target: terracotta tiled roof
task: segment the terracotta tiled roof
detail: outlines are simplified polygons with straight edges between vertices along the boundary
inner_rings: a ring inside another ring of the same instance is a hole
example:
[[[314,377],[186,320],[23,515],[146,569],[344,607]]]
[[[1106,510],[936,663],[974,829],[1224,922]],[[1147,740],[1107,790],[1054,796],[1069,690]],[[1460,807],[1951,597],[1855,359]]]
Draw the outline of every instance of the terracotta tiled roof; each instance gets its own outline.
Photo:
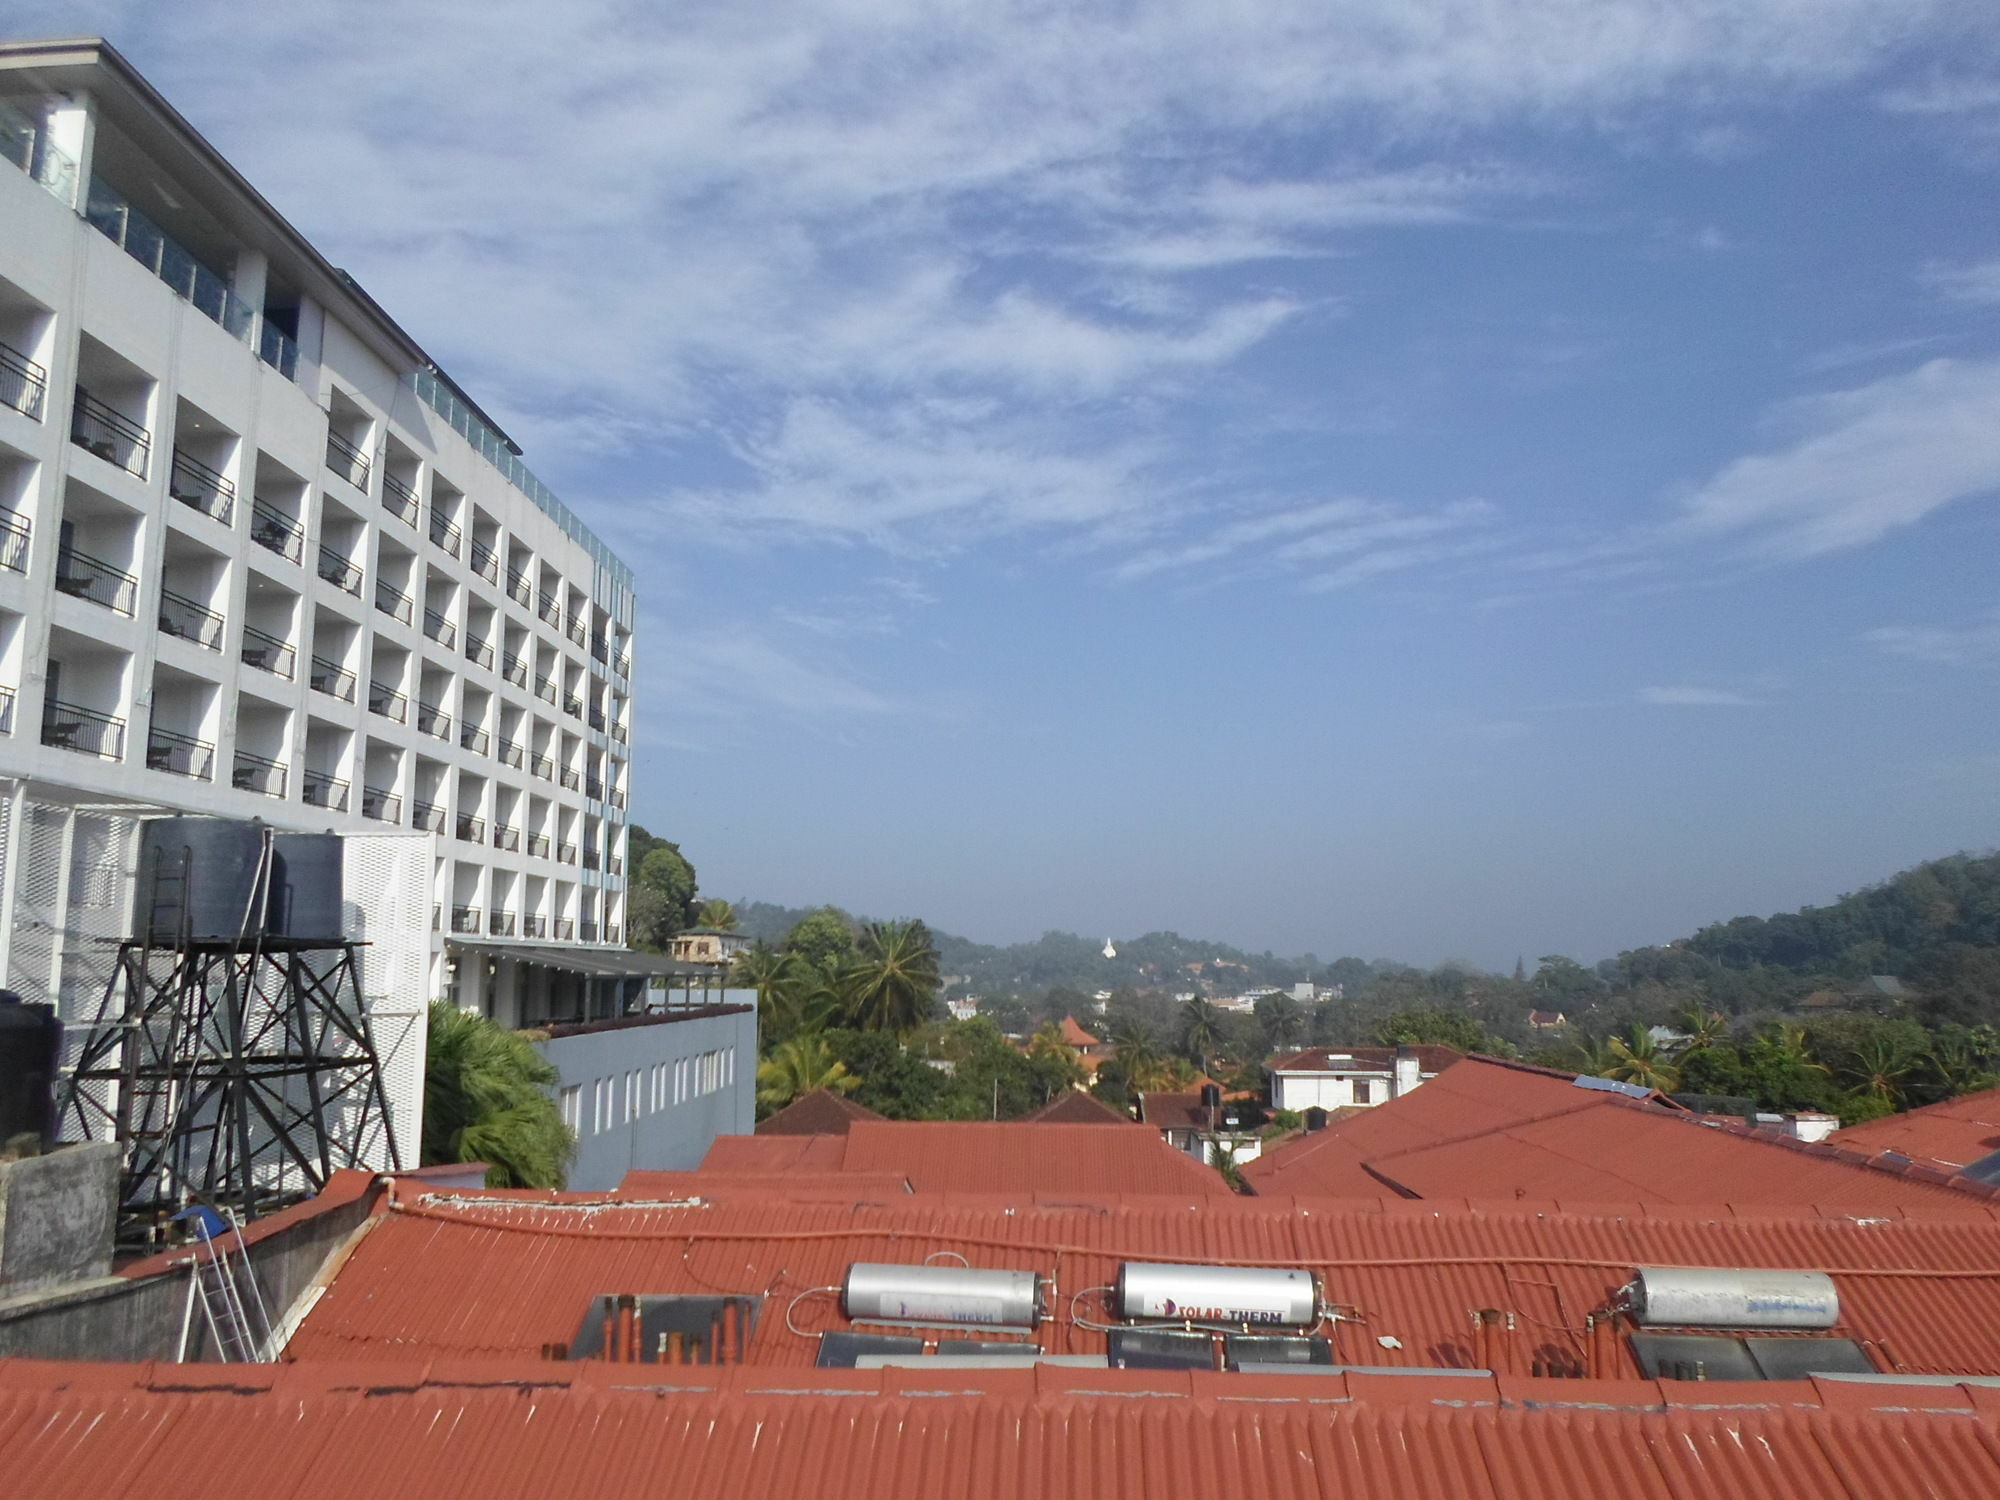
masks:
[[[1917,1162],[1951,1171],[1965,1167],[2000,1148],[2000,1089],[1989,1089],[1842,1129],[1831,1138],[1836,1145],[1871,1155],[1889,1150]]]
[[[1135,1124],[1131,1117],[1084,1090],[1071,1089],[1040,1109],[1022,1117],[1018,1123],[1103,1124]]]
[[[1065,1016],[1060,1027],[1063,1039],[1068,1045],[1080,1049],[1100,1045],[1100,1038],[1090,1033],[1080,1026],[1072,1016]]]
[[[756,1125],[756,1133],[762,1135],[845,1134],[852,1123],[858,1120],[879,1120],[886,1117],[830,1090],[815,1089],[798,1097],[776,1113]]]
[[[799,1171],[845,1171],[845,1135],[818,1134],[814,1135],[785,1135],[717,1136],[700,1165],[703,1172],[760,1174]]]
[[[614,1195],[628,1200],[669,1201],[712,1197],[724,1181],[731,1188],[750,1188],[778,1192],[798,1201],[850,1203],[909,1193],[908,1181],[897,1173],[853,1173],[838,1171],[732,1172],[725,1178],[706,1172],[636,1169],[626,1172]]]
[[[1267,1065],[1271,1072],[1344,1072],[1349,1071],[1392,1072],[1398,1048],[1393,1047],[1354,1046],[1304,1049],[1274,1059]],[[1421,1073],[1426,1075],[1438,1073],[1460,1060],[1463,1054],[1450,1047],[1419,1045],[1414,1048]]]
[[[1754,1402],[1717,1401],[1712,1384],[1629,1382],[1579,1389],[1577,1381],[1351,1375],[1309,1377],[1125,1370],[796,1371],[778,1387],[757,1370],[674,1371],[598,1363],[350,1370],[336,1366],[73,1366],[0,1362],[0,1432],[11,1500],[93,1500],[134,1491],[141,1477],[205,1475],[251,1494],[320,1500],[399,1494],[540,1500],[553,1493],[616,1497],[669,1492],[693,1500],[792,1500],[805,1493],[837,1500],[1062,1500],[1150,1500],[1165,1495],[1254,1494],[1260,1500],[1437,1500],[1600,1500],[1606,1496],[1820,1500],[1865,1492],[1873,1500],[1927,1500],[2000,1494],[2000,1405],[1991,1389],[1798,1382],[1761,1387]]]

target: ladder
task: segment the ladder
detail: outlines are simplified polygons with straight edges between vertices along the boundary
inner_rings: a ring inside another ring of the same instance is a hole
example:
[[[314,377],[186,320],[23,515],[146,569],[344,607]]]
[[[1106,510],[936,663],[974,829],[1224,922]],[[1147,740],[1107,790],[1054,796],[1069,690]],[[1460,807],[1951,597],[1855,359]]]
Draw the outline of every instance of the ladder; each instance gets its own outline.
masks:
[[[192,1318],[192,1303],[199,1301],[212,1345],[223,1362],[264,1362],[269,1356],[271,1333],[268,1315],[239,1226],[225,1222],[214,1210],[196,1205],[175,1216],[190,1223],[198,1243],[191,1264],[189,1307],[184,1314],[180,1354],[185,1361]],[[235,1240],[236,1254],[232,1260],[228,1239]],[[243,1295],[243,1283],[248,1282],[249,1301]]]

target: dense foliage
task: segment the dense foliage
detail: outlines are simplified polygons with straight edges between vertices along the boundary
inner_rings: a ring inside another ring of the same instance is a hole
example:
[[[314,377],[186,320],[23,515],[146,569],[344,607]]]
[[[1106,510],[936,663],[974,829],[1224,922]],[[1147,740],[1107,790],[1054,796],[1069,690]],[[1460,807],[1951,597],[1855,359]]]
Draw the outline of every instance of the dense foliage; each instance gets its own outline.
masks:
[[[425,1165],[485,1161],[489,1187],[560,1188],[576,1144],[548,1090],[556,1082],[557,1072],[532,1046],[532,1034],[513,1031],[445,1001],[435,1001],[429,1011],[422,1159]]]

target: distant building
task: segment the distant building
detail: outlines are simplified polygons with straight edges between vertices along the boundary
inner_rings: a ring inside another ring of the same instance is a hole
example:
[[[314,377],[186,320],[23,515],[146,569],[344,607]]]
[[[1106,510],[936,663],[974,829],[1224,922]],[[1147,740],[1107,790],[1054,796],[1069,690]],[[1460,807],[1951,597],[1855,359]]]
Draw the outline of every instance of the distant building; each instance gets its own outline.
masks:
[[[709,927],[698,927],[684,931],[671,939],[671,955],[677,962],[699,964],[726,965],[751,946],[751,939],[740,933]]]
[[[1567,1024],[1566,1015],[1560,1011],[1549,1011],[1538,1009],[1531,1009],[1527,1017],[1528,1025],[1537,1030],[1553,1029]]]
[[[1240,1099],[1205,1105],[1201,1091],[1189,1092],[1142,1092],[1140,1096],[1140,1123],[1156,1127],[1170,1146],[1207,1165],[1217,1166],[1226,1161],[1241,1165],[1257,1158],[1263,1146],[1261,1131],[1267,1115],[1254,1100]]]
[[[950,999],[946,1002],[948,1011],[955,1021],[971,1021],[979,1012],[982,998],[974,995]]]
[[[1442,1045],[1389,1047],[1311,1048],[1282,1057],[1270,1063],[1273,1109],[1300,1111],[1314,1107],[1329,1109],[1351,1106],[1375,1106],[1410,1092],[1459,1059],[1460,1053]]]

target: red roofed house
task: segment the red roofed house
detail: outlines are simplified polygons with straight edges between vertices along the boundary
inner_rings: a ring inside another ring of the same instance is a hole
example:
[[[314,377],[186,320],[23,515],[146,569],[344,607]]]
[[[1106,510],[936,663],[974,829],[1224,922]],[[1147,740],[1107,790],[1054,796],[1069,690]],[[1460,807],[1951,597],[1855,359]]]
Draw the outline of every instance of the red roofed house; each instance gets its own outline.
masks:
[[[1409,1092],[1458,1060],[1461,1054],[1449,1047],[1422,1046],[1311,1048],[1281,1057],[1270,1063],[1273,1108],[1301,1112],[1310,1108],[1332,1109],[1353,1106],[1372,1107]]]
[[[829,1089],[815,1089],[797,1097],[783,1108],[754,1127],[757,1135],[812,1135],[827,1134],[844,1135],[854,1122],[861,1120],[882,1120],[884,1116]]]
[[[2000,1150],[2000,1088],[1980,1091],[1841,1129],[1830,1137],[1834,1145],[1871,1155],[1890,1151],[1917,1163],[1955,1173]]]

